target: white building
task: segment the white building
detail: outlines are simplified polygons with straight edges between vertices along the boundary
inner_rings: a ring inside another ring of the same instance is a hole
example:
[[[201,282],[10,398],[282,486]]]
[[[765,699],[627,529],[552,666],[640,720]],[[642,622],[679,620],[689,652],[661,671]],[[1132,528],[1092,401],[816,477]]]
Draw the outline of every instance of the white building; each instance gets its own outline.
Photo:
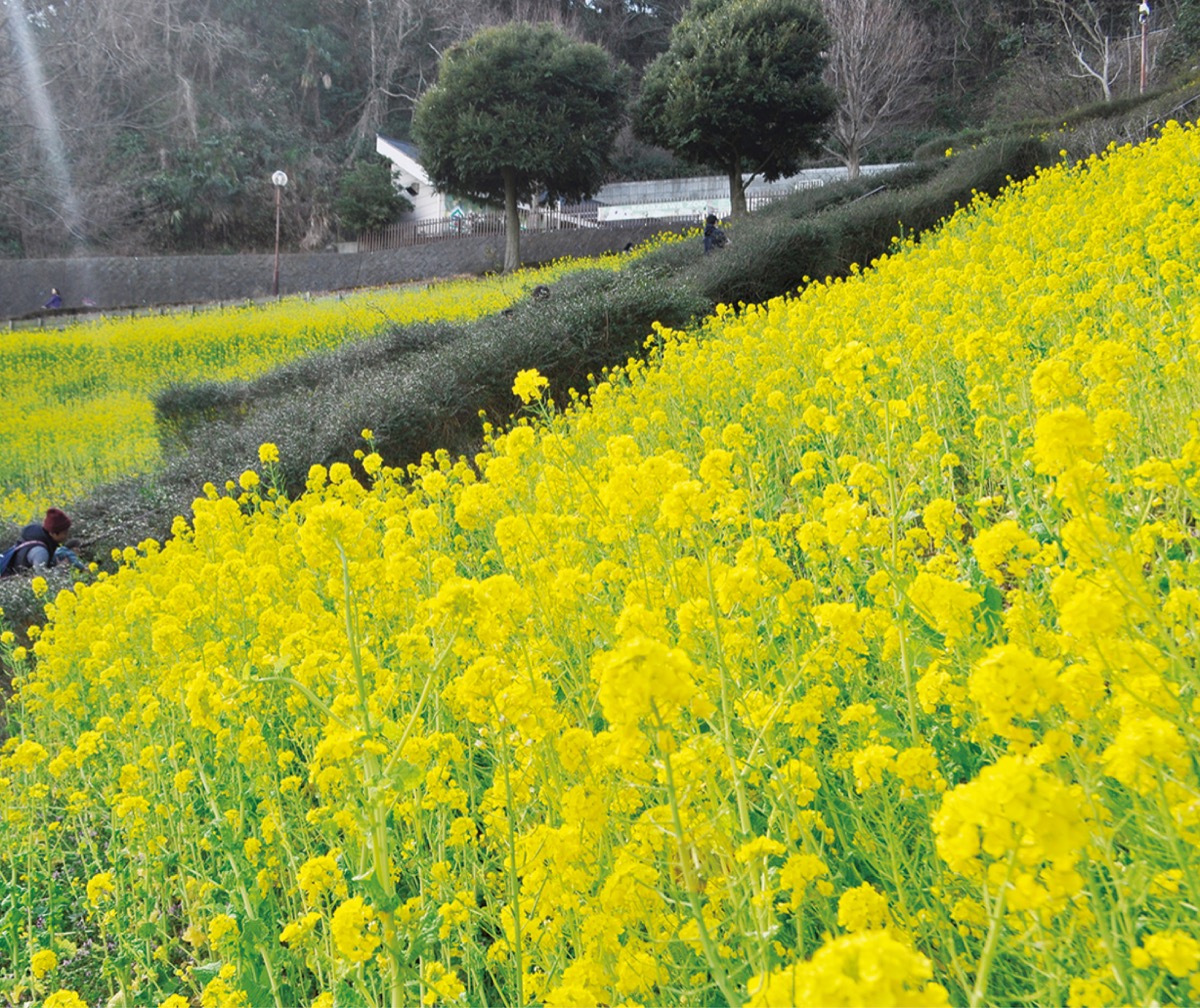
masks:
[[[413,210],[403,215],[401,221],[418,222],[450,218],[481,209],[476,203],[443,194],[435,188],[421,164],[419,150],[412,144],[376,133],[376,152],[391,160],[393,181],[398,191],[403,193],[413,204]]]

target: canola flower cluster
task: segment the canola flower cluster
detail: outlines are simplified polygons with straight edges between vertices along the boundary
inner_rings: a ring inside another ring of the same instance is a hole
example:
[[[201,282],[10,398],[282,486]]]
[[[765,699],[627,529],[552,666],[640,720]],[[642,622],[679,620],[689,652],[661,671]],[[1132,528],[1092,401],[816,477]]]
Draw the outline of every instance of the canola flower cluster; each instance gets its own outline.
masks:
[[[106,481],[153,470],[161,458],[152,401],[155,394],[173,383],[248,379],[307,354],[329,350],[390,328],[423,321],[463,322],[501,310],[532,288],[584,267],[620,268],[632,257],[611,255],[589,260],[564,259],[545,266],[487,278],[373,289],[311,299],[294,295],[276,302],[172,314],[108,317],[55,330],[29,330],[10,333],[0,345],[0,370],[6,377],[0,422],[0,519],[22,524],[49,506],[76,499]],[[635,249],[633,259],[676,235],[665,235]]]
[[[474,465],[439,454],[398,473],[365,445],[360,483],[347,463],[312,468],[305,494],[287,501],[273,487],[274,449],[226,489],[210,486],[167,544],[143,543],[114,575],[57,596],[33,645],[6,644],[18,676],[0,761],[0,863],[8,886],[0,942],[4,996],[62,1006],[114,997],[170,1008],[278,1004],[696,1005],[1179,1004],[1200,1001],[1200,793],[1196,655],[1200,586],[1193,505],[1200,496],[1199,132],[1171,122],[1153,142],[1047,170],[851,275],[760,306],[723,307],[697,332],[654,332],[651,359],[606,374],[586,398],[556,409],[534,371],[514,376],[524,420],[491,436]]]

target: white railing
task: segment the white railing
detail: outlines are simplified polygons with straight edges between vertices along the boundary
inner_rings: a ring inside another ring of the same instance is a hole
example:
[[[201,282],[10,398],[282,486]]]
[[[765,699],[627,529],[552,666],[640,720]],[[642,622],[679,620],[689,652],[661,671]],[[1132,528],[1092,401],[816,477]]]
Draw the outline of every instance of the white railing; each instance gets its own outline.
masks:
[[[361,235],[355,245],[358,252],[378,251],[458,238],[485,235],[504,236],[506,220],[501,212],[483,212],[421,221],[400,222]],[[522,230],[534,232],[552,231],[578,228],[629,227],[644,223],[679,224],[702,224],[703,214],[656,213],[642,217],[606,221],[598,220],[598,205],[593,203],[551,209],[541,208],[532,212],[526,209],[520,211]],[[791,193],[779,191],[747,194],[747,209],[752,212]],[[803,187],[814,187],[823,183],[814,181]]]

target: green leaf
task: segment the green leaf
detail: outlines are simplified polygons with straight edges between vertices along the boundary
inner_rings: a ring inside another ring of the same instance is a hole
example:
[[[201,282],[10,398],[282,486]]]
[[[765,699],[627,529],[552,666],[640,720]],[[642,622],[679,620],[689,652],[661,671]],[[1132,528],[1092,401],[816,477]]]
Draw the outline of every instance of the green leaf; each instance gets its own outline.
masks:
[[[407,761],[397,758],[389,763],[387,770],[387,781],[398,790],[407,792],[417,787],[423,782],[425,774],[422,769]]]

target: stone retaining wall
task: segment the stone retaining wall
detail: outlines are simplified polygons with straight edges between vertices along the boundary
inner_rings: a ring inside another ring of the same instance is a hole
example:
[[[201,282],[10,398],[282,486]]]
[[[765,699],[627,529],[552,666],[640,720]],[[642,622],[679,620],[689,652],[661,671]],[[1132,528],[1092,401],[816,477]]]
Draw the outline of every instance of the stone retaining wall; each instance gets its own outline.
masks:
[[[64,310],[77,309],[88,299],[98,310],[269,298],[273,292],[274,256],[270,254],[45,259],[41,260],[0,260],[0,319],[13,319],[39,312],[55,286],[62,294]],[[479,275],[500,269],[504,257],[503,235],[459,238],[385,251],[362,253],[289,253],[280,256],[279,285],[281,294],[332,291],[467,274]],[[594,256],[639,242],[665,230],[678,230],[678,226],[642,222],[638,225],[522,234],[521,260],[528,265],[568,256]]]

